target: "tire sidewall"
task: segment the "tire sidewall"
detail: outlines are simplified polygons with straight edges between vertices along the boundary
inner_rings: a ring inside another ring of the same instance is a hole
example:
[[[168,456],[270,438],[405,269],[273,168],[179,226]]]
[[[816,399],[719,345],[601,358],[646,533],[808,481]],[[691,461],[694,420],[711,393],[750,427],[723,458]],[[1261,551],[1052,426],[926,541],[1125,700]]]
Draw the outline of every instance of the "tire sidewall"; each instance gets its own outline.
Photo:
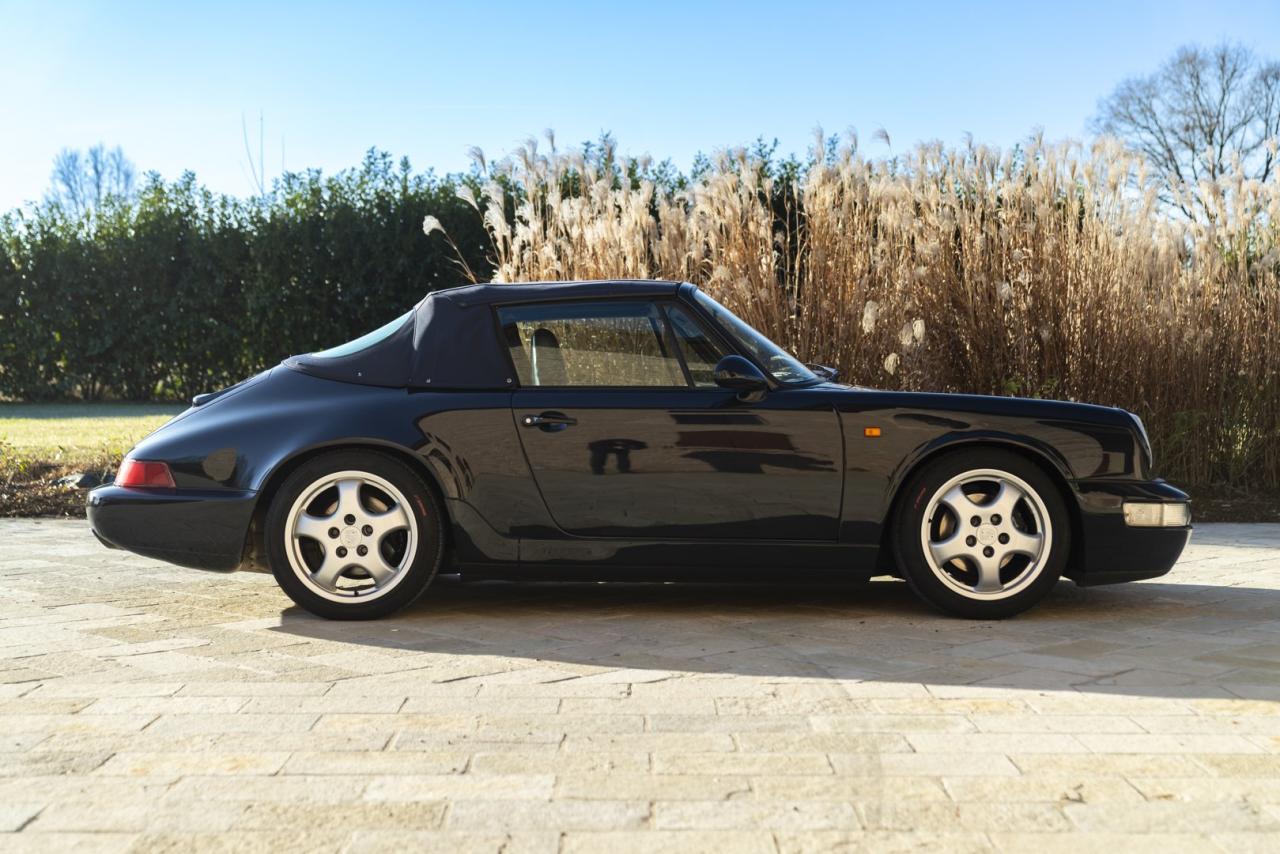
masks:
[[[374,451],[349,450],[326,453],[305,462],[289,475],[276,493],[266,515],[264,537],[269,565],[279,586],[297,605],[314,614],[328,619],[359,620],[383,617],[409,605],[420,596],[438,572],[444,551],[443,511],[437,496],[419,474],[389,455]],[[387,480],[405,495],[418,528],[418,547],[412,563],[402,571],[406,576],[383,596],[367,601],[337,602],[324,598],[308,588],[296,575],[290,563],[285,543],[288,512],[298,496],[318,479],[328,474],[347,470],[367,472]]]
[[[1021,613],[1043,599],[1056,584],[1065,570],[1070,549],[1071,527],[1067,506],[1059,488],[1040,466],[1016,453],[995,449],[956,450],[928,464],[904,484],[901,503],[895,516],[893,535],[896,558],[906,580],[916,594],[939,610],[971,619],[1002,619]],[[1020,479],[1034,489],[1047,509],[1053,532],[1053,539],[1048,559],[1039,576],[1026,588],[1007,598],[995,600],[970,599],[953,590],[935,575],[923,552],[920,532],[930,499],[936,490],[953,477],[976,469],[992,469],[1006,472]]]

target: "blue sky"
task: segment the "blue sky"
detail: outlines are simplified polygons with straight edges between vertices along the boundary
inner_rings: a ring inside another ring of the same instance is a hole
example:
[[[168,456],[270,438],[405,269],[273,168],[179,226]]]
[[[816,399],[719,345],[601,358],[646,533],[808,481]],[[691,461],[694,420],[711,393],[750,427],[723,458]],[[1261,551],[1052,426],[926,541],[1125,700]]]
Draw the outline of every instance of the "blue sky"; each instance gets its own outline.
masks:
[[[1152,70],[1180,44],[1231,39],[1280,58],[1280,2],[892,2],[732,2],[556,3],[242,3],[18,3],[0,0],[0,210],[44,194],[53,157],[62,146],[121,145],[138,166],[172,178],[189,168],[214,190],[239,194],[249,192],[240,118],[264,116],[267,175],[309,167],[332,171],[354,165],[371,145],[410,157],[416,168],[465,169],[467,146],[480,145],[491,157],[550,127],[563,145],[613,131],[625,153],[669,157],[686,169],[696,152],[777,136],[784,151],[804,152],[817,125],[837,133],[853,125],[874,154],[887,150],[871,134],[884,126],[897,150],[928,138],[957,143],[967,131],[980,141],[1007,147],[1041,126],[1050,139],[1081,138],[1098,99],[1125,76]]]

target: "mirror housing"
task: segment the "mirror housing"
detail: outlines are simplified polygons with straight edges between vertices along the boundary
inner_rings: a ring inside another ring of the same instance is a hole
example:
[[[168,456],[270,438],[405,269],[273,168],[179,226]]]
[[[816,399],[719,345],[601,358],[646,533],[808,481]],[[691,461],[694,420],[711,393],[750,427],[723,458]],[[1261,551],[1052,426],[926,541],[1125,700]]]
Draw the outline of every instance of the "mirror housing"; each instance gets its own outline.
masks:
[[[764,374],[751,362],[739,355],[729,355],[722,358],[716,365],[714,371],[714,381],[719,387],[745,395],[767,392],[769,384]]]
[[[834,382],[838,380],[840,374],[838,369],[829,366],[813,363],[805,365],[823,380]]]

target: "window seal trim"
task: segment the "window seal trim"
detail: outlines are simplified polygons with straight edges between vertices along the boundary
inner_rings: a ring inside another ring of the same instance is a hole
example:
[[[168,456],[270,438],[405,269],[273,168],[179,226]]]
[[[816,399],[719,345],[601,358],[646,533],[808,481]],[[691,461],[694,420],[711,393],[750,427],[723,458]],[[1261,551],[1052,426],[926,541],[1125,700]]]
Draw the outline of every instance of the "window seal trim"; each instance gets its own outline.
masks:
[[[675,354],[685,380],[686,387],[692,388],[696,387],[684,356],[683,349],[680,345],[679,339],[675,332],[673,324],[668,313],[668,306],[657,302],[657,308],[661,316],[664,326],[665,335],[667,339],[667,345]]]

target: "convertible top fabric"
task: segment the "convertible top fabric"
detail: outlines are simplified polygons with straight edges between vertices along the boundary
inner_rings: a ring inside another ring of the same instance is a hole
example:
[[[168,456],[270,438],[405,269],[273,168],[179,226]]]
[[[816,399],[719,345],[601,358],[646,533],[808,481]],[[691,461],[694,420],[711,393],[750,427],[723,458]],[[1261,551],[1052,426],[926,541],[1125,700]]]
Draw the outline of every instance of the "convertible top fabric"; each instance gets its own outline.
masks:
[[[289,357],[283,362],[287,367],[319,377],[353,383],[386,387],[427,387],[439,389],[507,389],[517,385],[505,345],[501,340],[491,306],[559,300],[617,297],[646,298],[674,296],[681,283],[652,281],[593,281],[472,285],[433,292],[419,302],[401,327],[382,340],[352,354],[327,358],[314,353]]]

